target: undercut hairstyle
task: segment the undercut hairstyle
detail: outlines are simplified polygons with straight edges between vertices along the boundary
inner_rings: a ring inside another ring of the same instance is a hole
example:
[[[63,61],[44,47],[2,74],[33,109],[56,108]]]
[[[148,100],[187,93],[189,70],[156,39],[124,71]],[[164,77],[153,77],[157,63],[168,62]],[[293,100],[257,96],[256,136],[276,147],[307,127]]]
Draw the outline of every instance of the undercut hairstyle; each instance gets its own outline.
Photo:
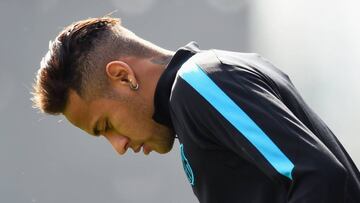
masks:
[[[54,115],[62,114],[66,107],[69,91],[71,89],[75,91],[80,97],[85,99],[97,96],[105,96],[99,94],[107,94],[104,90],[108,85],[105,68],[107,63],[113,60],[117,60],[121,57],[128,56],[133,56],[145,58],[157,54],[156,50],[147,42],[138,37],[133,33],[125,28],[121,24],[120,19],[109,17],[103,17],[99,18],[92,18],[76,22],[63,29],[54,40],[49,42],[49,50],[46,55],[42,58],[33,88],[33,96],[32,100],[35,108],[39,108],[43,112]]]

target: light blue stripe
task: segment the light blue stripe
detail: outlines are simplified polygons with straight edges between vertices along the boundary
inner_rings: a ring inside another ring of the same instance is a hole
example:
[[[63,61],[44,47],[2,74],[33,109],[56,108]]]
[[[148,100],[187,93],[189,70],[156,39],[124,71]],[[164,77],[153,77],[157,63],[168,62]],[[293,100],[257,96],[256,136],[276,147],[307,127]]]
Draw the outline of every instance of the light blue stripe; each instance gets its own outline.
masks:
[[[252,143],[275,169],[281,174],[292,180],[292,172],[294,165],[286,156],[248,115],[230,98],[217,86],[197,64],[188,61],[183,64],[178,73],[184,80],[188,83],[201,95],[243,135]]]
[[[185,155],[183,147],[183,144],[180,144],[180,148],[182,161],[183,167],[189,181],[192,186],[194,186],[195,184],[194,180],[195,182],[194,174],[190,165],[190,164]]]

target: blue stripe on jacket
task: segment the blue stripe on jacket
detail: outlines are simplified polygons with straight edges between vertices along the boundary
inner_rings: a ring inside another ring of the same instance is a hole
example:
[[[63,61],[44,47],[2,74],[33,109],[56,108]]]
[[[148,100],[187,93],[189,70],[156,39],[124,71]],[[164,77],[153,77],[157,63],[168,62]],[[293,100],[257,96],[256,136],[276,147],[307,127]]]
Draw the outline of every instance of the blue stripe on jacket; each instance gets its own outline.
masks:
[[[292,172],[294,165],[287,157],[253,120],[223,91],[213,82],[201,68],[201,67],[190,60],[183,64],[178,73],[180,77],[184,79],[188,83],[218,111],[229,122],[258,150],[275,169],[276,171],[292,180]]]

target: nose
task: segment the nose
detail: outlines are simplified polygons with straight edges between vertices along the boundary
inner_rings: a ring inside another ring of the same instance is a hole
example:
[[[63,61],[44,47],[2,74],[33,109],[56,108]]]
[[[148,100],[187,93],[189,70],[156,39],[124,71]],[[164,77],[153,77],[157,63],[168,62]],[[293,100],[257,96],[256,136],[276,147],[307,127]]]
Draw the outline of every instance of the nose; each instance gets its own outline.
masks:
[[[114,149],[121,155],[125,154],[129,146],[129,140],[128,138],[118,134],[112,133],[107,133],[103,135],[111,144]]]

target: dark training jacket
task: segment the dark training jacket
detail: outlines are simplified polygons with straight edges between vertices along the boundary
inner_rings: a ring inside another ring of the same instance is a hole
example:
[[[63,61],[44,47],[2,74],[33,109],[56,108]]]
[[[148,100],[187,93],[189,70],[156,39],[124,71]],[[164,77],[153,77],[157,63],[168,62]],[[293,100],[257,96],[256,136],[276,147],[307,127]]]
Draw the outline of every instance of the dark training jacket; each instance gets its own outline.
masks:
[[[336,137],[322,120],[311,110],[298,93],[288,76],[257,54],[232,52],[219,50],[199,50],[195,43],[191,43],[177,51],[161,77],[156,88],[154,101],[155,107],[154,120],[173,129],[179,139],[181,156],[185,172],[196,196],[203,203],[304,203],[360,203],[360,174],[352,160]]]

